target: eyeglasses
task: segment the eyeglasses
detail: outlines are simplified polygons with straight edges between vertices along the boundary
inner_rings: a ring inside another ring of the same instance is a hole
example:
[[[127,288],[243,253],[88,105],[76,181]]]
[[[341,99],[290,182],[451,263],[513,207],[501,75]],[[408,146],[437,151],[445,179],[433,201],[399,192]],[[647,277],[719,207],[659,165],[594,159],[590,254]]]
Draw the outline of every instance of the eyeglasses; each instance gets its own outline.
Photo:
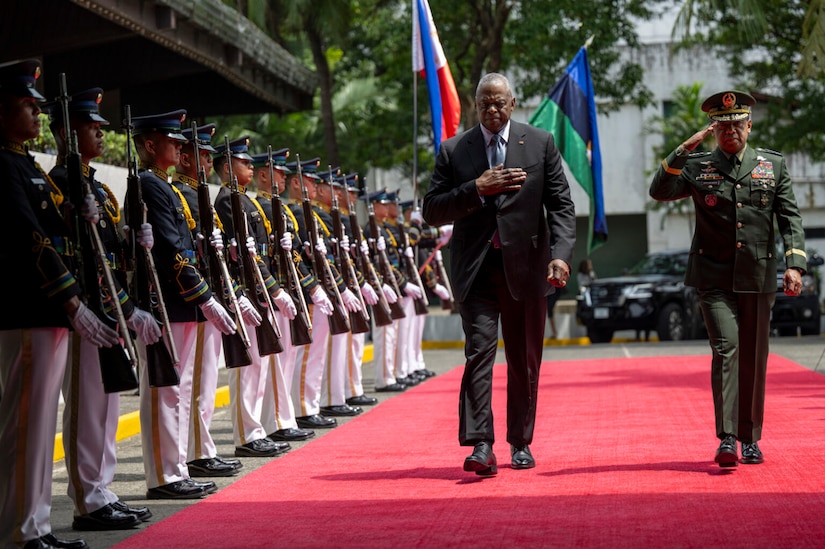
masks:
[[[482,111],[486,111],[493,107],[498,111],[504,110],[506,108],[510,106],[510,101],[504,100],[499,100],[492,102],[477,102],[476,104],[478,109]]]

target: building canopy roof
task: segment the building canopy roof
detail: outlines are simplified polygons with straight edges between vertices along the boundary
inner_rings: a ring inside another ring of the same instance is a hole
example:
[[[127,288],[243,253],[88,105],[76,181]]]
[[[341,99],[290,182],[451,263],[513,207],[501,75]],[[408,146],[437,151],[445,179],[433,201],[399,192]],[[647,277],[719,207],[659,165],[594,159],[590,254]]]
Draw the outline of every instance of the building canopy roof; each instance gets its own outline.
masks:
[[[310,109],[317,77],[236,10],[217,0],[12,0],[4,3],[0,32],[4,39],[0,62],[26,58],[39,58],[43,66],[42,84],[45,98],[50,99],[58,96],[59,74],[66,73],[69,92],[99,86],[106,92],[100,111],[111,120],[121,120],[122,105],[130,104],[134,116],[185,108],[189,113],[189,119],[220,115],[270,112],[283,113]]]

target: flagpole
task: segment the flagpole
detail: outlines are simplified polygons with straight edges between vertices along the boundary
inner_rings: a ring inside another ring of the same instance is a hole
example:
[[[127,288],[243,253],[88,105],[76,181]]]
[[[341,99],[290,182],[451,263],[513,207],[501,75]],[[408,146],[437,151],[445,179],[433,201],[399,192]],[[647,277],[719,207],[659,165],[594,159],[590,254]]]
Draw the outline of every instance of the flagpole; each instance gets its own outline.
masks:
[[[418,82],[417,73],[413,71],[413,112],[414,116],[413,125],[413,168],[412,172],[413,202],[413,209],[414,211],[418,210],[418,185],[417,181],[418,163],[417,138],[418,134]]]

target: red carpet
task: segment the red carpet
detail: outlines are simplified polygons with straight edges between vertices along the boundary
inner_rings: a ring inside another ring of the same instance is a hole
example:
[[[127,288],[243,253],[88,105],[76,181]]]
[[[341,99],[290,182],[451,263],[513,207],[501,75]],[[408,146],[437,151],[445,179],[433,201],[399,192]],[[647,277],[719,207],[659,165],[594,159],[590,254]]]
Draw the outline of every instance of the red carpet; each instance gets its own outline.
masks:
[[[505,435],[505,367],[497,367],[495,401],[499,476],[484,480],[460,469],[468,449],[459,447],[456,436],[457,396],[462,368],[434,378],[237,481],[233,485],[128,539],[118,547],[506,547],[781,547],[820,546],[825,538],[824,508],[825,450],[822,440],[825,415],[825,377],[772,354],[769,364],[767,410],[762,448],[766,461],[761,465],[742,465],[731,471],[720,470],[712,461],[716,446],[710,389],[709,357],[670,357],[554,362],[543,364],[536,438],[532,446],[538,467],[525,471],[511,470]]]

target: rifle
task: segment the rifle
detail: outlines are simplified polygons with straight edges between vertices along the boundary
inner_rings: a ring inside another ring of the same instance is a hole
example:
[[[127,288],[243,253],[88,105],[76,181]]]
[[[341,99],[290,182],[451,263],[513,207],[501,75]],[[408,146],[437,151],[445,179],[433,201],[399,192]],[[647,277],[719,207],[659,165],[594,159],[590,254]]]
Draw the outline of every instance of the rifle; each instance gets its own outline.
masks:
[[[405,252],[410,246],[409,233],[402,219],[399,223],[399,229],[402,241],[401,244],[403,248],[401,260],[404,264],[407,278],[421,289],[422,297],[414,300],[414,307],[416,315],[427,315],[429,302],[427,297],[426,290],[418,272],[415,260],[415,252],[412,258],[408,257]]]
[[[217,249],[203,241],[202,246],[201,268],[209,286],[228,310],[234,312],[236,332],[232,334],[221,334],[224,353],[225,364],[227,368],[232,368],[250,365],[252,361],[248,350],[251,344],[246,328],[241,315],[237,299],[222,250]],[[199,222],[202,234],[208,238],[214,230],[214,221],[215,213],[211,202],[205,170],[200,165],[198,142],[197,124],[193,121],[192,126],[194,140],[194,153],[196,169],[198,176],[198,205]],[[223,283],[223,292],[217,290]]]
[[[333,185],[332,165],[328,165],[328,171],[329,183],[332,202],[330,211],[333,227],[333,233],[336,240],[337,258],[345,284],[361,303],[361,312],[349,312],[349,320],[353,334],[370,332],[370,319],[357,277],[349,250],[340,245],[345,234],[337,199]]]
[[[355,208],[350,202],[348,189],[344,193],[353,235],[355,257],[361,271],[375,291],[379,299],[378,303],[372,307],[374,321],[377,326],[385,326],[391,324],[393,321],[391,310],[382,289],[382,286],[374,267],[369,257],[361,252],[360,244],[363,240],[363,237]]]
[[[73,214],[74,244],[78,252],[75,257],[78,264],[78,277],[86,295],[87,306],[102,320],[109,323],[115,322],[124,345],[117,345],[110,348],[100,347],[98,352],[101,374],[105,393],[112,393],[135,389],[139,384],[136,373],[138,358],[118,296],[118,291],[105,249],[96,224],[86,222],[75,208]],[[68,105],[70,98],[67,93],[65,73],[60,73],[60,94],[58,101],[61,105],[65,131],[67,187],[69,201],[77,207],[82,204],[85,196],[93,192],[90,183],[82,177],[82,160],[78,150],[77,134],[71,130]],[[109,302],[115,318],[107,316],[103,302]]]
[[[279,273],[279,279],[285,281],[286,290],[297,304],[295,317],[290,322],[291,343],[295,346],[306,345],[312,343],[312,325],[306,301],[304,297],[296,267],[292,259],[292,252],[288,252],[280,246],[280,241],[286,231],[286,225],[281,198],[274,177],[272,153],[272,148],[270,144],[267,151],[268,155],[271,196],[271,214],[275,236],[274,248],[277,253],[271,253],[277,262]]]
[[[368,208],[370,231],[372,238],[372,254],[378,257],[378,264],[381,275],[385,282],[390,284],[399,299],[390,305],[391,317],[394,319],[404,318],[406,315],[400,302],[402,295],[385,249],[379,251],[377,243],[380,235],[372,204],[368,202]]]
[[[440,249],[438,249],[435,254],[436,272],[438,279],[442,281],[449,294],[449,298],[441,301],[442,309],[451,311],[452,312],[458,312],[457,303],[454,298],[454,294],[445,268],[442,259],[442,255]]]
[[[127,164],[128,168],[126,204],[126,224],[131,228],[128,239],[131,252],[131,261],[133,272],[131,294],[142,308],[148,311],[155,311],[160,317],[163,328],[162,340],[146,345],[147,361],[147,370],[150,387],[161,387],[178,385],[180,381],[176,368],[180,363],[171,330],[171,326],[152,253],[137,242],[136,234],[141,224],[146,223],[147,209],[142,197],[142,184],[137,174],[137,164],[131,149],[133,128],[131,118],[130,105],[125,105],[125,124],[127,143]]]
[[[338,288],[335,283],[335,279],[326,256],[320,253],[315,247],[318,240],[318,228],[316,219],[313,212],[307,189],[303,181],[300,156],[296,154],[297,176],[301,186],[303,214],[308,238],[310,243],[310,254],[313,271],[324,289],[330,296],[333,306],[333,314],[328,317],[330,329],[330,334],[334,335],[350,331],[349,321]]]
[[[273,323],[275,307],[268,292],[261,272],[257,262],[257,255],[251,252],[248,258],[243,258],[246,248],[246,242],[249,236],[246,214],[243,207],[241,194],[232,169],[232,158],[228,135],[224,137],[225,143],[226,160],[229,172],[231,208],[235,237],[238,246],[237,257],[242,285],[248,290],[250,300],[258,311],[262,319],[261,324],[256,328],[259,356],[265,356],[282,352],[283,347],[280,341],[281,335],[278,329],[277,324]]]

